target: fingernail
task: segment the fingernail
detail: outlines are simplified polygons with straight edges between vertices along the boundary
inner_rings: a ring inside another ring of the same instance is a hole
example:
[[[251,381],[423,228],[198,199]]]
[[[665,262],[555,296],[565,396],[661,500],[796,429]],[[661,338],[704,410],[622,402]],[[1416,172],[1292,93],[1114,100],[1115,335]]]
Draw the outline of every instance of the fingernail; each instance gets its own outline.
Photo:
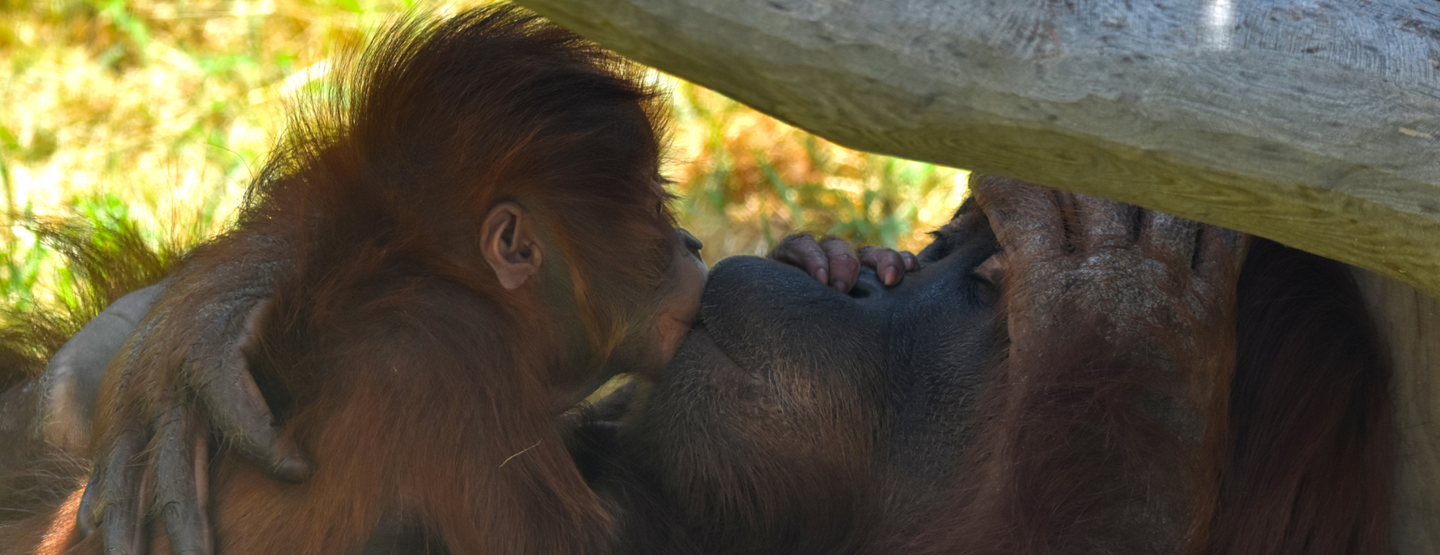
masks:
[[[166,521],[175,522],[179,522],[181,513],[179,504],[175,502],[167,502],[162,509],[162,516]]]
[[[823,283],[828,283],[828,270],[824,268],[819,268],[821,269],[817,269],[815,274],[817,280]]]
[[[311,468],[303,458],[296,456],[289,456],[277,464],[275,471],[276,476],[286,481],[293,483],[298,483],[303,481],[311,475]]]
[[[884,271],[884,281],[887,286],[894,285],[897,279],[897,273],[895,267],[887,267]]]
[[[847,291],[845,284],[843,280],[834,280],[829,285],[838,291],[843,293]]]

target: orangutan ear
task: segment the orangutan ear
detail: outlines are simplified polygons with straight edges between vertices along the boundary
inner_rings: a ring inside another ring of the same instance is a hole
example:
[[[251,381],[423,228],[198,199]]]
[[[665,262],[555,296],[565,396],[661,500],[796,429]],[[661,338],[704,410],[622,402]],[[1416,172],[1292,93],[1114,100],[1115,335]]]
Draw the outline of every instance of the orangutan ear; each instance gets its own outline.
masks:
[[[542,245],[535,233],[535,221],[518,203],[506,201],[497,204],[487,213],[482,224],[481,245],[483,256],[495,273],[501,285],[509,291],[518,288],[539,271],[543,258]]]

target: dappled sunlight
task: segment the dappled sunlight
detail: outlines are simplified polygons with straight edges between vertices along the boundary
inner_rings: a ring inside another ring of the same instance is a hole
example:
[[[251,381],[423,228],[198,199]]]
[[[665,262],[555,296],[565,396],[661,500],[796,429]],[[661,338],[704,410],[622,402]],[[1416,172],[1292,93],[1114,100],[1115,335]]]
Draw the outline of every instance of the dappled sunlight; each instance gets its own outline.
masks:
[[[1231,46],[1231,38],[1233,33],[1235,18],[1233,0],[1206,0],[1202,34],[1206,48],[1214,50],[1228,50]]]
[[[317,0],[164,2],[156,0],[74,3],[15,0],[0,7],[0,175],[4,182],[2,215],[11,225],[0,227],[0,245],[8,258],[0,273],[9,304],[39,302],[71,281],[57,257],[16,222],[65,216],[133,221],[156,246],[185,246],[215,235],[233,221],[245,188],[281,128],[288,100],[325,81],[336,53],[359,44],[366,33],[407,7],[406,0],[332,3]],[[845,149],[774,120],[712,91],[657,74],[672,93],[673,133],[665,170],[679,199],[675,206],[682,223],[704,241],[707,262],[732,254],[763,254],[780,238],[798,229],[836,235],[859,242],[915,249],[926,243],[926,232],[945,223],[963,191],[964,172]]]
[[[778,239],[798,230],[839,236],[859,243],[883,245],[914,250],[928,242],[926,233],[946,223],[963,195],[966,172],[846,149],[754,111],[717,93],[690,83],[663,77],[672,94],[674,127],[668,177],[675,181],[684,223],[706,244],[706,259],[711,262],[731,254],[764,254]]]

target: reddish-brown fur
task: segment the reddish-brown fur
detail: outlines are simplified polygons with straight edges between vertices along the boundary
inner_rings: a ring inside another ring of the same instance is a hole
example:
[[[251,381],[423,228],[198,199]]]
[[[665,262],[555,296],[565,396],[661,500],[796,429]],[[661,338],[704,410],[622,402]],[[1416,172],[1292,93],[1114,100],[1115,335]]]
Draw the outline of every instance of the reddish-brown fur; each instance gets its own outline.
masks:
[[[647,107],[651,95],[615,72],[620,62],[566,32],[510,10],[461,16],[428,29],[395,32],[372,47],[361,119],[339,139],[300,162],[304,181],[277,179],[260,206],[276,211],[260,217],[285,226],[304,221],[308,228],[274,230],[302,247],[294,281],[280,283],[251,362],[273,407],[287,420],[286,429],[317,466],[313,477],[298,486],[283,485],[243,464],[222,461],[213,489],[221,508],[215,522],[219,548],[226,553],[348,553],[365,542],[382,518],[401,522],[400,541],[431,541],[456,553],[584,553],[596,551],[608,540],[608,515],[572,464],[555,417],[577,399],[556,393],[594,379],[564,365],[567,348],[545,299],[521,299],[500,289],[478,252],[472,227],[496,201],[515,200],[533,206],[564,248],[571,288],[542,293],[570,298],[595,345],[597,367],[627,325],[621,304],[642,299],[614,295],[655,289],[666,270],[673,238],[667,215],[656,210],[658,144]],[[291,145],[289,152],[303,151],[312,134]]]
[[[1231,393],[1229,462],[1221,479],[1219,505],[1205,552],[1219,554],[1351,554],[1388,552],[1395,434],[1389,394],[1390,367],[1352,275],[1345,265],[1268,241],[1256,241],[1240,279],[1237,312],[1238,357]]]
[[[250,203],[236,230],[194,252],[158,301],[128,356],[179,369],[197,337],[236,337],[240,330],[199,330],[164,319],[205,321],[206,310],[255,287],[272,289],[248,351],[250,366],[272,410],[315,467],[314,475],[299,485],[281,484],[222,450],[211,474],[216,546],[223,553],[349,554],[368,542],[428,545],[458,553],[591,553],[610,542],[610,517],[571,461],[557,417],[604,378],[609,356],[635,328],[670,269],[677,241],[658,176],[659,141],[654,94],[638,82],[635,68],[574,35],[517,9],[480,9],[438,22],[410,22],[389,30],[343,73],[342,96],[307,111],[252,188]],[[480,251],[480,222],[501,201],[519,202],[537,219],[541,234],[563,252],[547,252],[542,282],[524,294],[503,290]],[[130,432],[114,415],[152,415],[170,405],[168,399],[144,396],[144,391],[173,391],[165,374],[152,372],[107,385],[98,426],[101,447]],[[228,271],[259,260],[270,279],[256,282],[257,271]],[[97,533],[78,550],[99,550]],[[151,537],[163,537],[153,518]]]

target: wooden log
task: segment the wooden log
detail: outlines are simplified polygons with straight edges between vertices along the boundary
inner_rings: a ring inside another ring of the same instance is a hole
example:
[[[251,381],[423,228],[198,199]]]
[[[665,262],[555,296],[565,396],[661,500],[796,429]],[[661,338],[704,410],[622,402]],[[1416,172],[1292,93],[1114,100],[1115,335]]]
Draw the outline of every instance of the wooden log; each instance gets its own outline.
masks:
[[[1440,301],[1394,280],[1367,270],[1355,269],[1355,274],[1370,310],[1377,315],[1378,330],[1387,341],[1395,367],[1392,390],[1397,430],[1399,434],[1392,536],[1392,552],[1403,554],[1440,554],[1440,424],[1440,360]]]
[[[719,91],[771,115],[849,147],[999,174],[1121,200],[1263,236],[1397,278],[1434,296],[1440,292],[1440,7],[1431,0],[1322,1],[1318,0],[914,0],[902,3],[827,0],[519,0],[523,4],[627,56]]]

